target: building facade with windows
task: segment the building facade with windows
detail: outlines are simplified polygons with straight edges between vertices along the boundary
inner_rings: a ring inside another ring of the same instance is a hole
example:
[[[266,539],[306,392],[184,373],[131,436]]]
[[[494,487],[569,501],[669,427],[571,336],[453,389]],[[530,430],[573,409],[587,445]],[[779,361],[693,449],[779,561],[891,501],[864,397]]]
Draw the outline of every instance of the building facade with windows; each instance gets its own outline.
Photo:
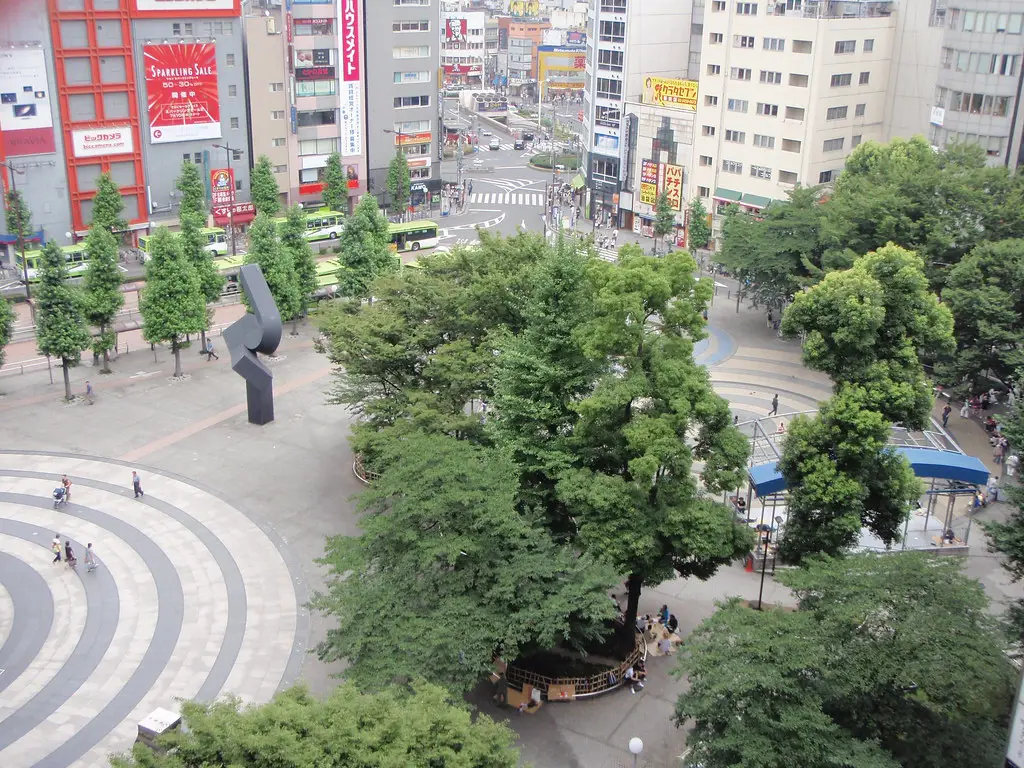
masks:
[[[885,139],[885,108],[893,53],[895,21],[891,2],[812,3],[790,0],[775,3],[711,0],[705,12],[694,145],[693,191],[714,213],[713,238],[720,239],[721,213],[731,203],[751,212],[762,209],[773,200],[784,200],[792,187],[829,183],[840,172],[849,153],[863,141]]]
[[[433,38],[440,41],[440,65],[443,72],[443,82],[444,86],[459,85],[471,90],[480,90],[488,87],[484,84],[486,53],[485,34],[486,24],[486,14],[482,11],[471,11],[467,12],[445,12],[441,14],[441,33]]]
[[[626,101],[639,102],[645,82],[652,78],[695,78],[700,61],[701,23],[704,6],[688,0],[591,0],[589,7],[589,25],[586,38],[586,67],[584,105],[583,141],[588,191],[588,216],[614,217],[622,227],[633,208],[631,188],[626,184],[627,149],[630,145],[629,127],[624,119]]]
[[[369,189],[385,204],[391,204],[386,195],[386,181],[389,164],[397,151],[405,153],[409,165],[412,191],[411,203],[418,206],[429,203],[431,193],[440,189],[440,172],[438,148],[439,124],[438,72],[440,65],[441,41],[445,39],[445,30],[440,28],[441,15],[439,0],[393,0],[385,2],[366,0],[366,35],[374,44],[367,47],[366,92],[366,138],[369,173]]]

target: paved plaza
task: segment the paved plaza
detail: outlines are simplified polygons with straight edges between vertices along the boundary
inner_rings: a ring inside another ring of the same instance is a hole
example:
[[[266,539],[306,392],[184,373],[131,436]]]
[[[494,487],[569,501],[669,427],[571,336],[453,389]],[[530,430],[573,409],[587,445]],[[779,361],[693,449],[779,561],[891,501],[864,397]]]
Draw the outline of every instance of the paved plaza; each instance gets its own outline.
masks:
[[[96,403],[63,404],[59,371],[50,385],[46,369],[0,378],[0,702],[0,765],[4,768],[105,766],[107,754],[130,747],[138,720],[156,707],[174,706],[176,698],[211,699],[228,692],[259,703],[299,679],[318,692],[330,690],[340,667],[323,665],[307,652],[324,634],[323,619],[305,613],[306,596],[323,585],[318,558],[327,535],[356,533],[353,496],[362,488],[351,473],[347,410],[324,403],[331,376],[327,360],[312,350],[311,329],[284,338],[273,367],[277,421],[263,428],[246,422],[244,385],[223,359],[208,363],[193,350],[184,352],[187,381],[170,380],[173,361],[168,351],[134,351],[115,360],[109,377],[85,364],[71,373],[78,393],[88,377],[96,388]],[[635,735],[646,743],[640,765],[676,767],[686,739],[669,721],[682,682],[668,675],[675,659],[654,658],[647,688],[634,697],[626,689],[592,701],[546,705],[531,716],[495,709],[486,685],[472,697],[482,710],[509,722],[520,734],[524,756],[537,768],[616,768],[633,764],[625,745]],[[710,313],[712,333],[696,352],[741,421],[766,415],[777,392],[780,416],[814,407],[831,392],[827,379],[800,366],[798,345],[777,339],[759,312],[736,307],[730,281],[724,281]],[[736,565],[705,583],[677,579],[644,592],[640,610],[652,612],[668,602],[687,634],[728,594],[756,600],[759,578]],[[977,538],[968,567],[1000,602],[1016,592]],[[80,562],[76,573],[52,562],[49,544],[55,533],[71,542]],[[72,503],[55,511],[50,494],[64,472],[73,480]],[[81,555],[92,541],[101,567],[87,574]],[[768,578],[765,601],[785,603],[791,598]],[[977,424],[951,423],[965,448]],[[130,487],[133,468],[141,474],[146,497],[136,500]]]

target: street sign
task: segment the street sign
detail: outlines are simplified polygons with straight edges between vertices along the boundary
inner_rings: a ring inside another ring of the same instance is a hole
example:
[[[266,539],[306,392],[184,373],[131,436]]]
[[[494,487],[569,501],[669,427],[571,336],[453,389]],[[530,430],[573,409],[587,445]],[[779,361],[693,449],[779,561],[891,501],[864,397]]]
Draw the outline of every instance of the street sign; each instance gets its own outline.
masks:
[[[230,223],[233,211],[234,225],[244,224],[252,221],[256,215],[256,210],[254,204],[250,202],[236,203],[232,205],[216,206],[212,208],[214,223],[221,226]]]

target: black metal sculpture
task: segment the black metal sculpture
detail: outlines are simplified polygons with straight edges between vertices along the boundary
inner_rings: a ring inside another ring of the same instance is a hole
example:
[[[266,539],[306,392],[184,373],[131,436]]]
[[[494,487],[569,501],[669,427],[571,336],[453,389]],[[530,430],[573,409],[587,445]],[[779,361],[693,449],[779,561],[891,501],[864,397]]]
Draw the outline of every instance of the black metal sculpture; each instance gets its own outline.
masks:
[[[282,323],[279,311],[259,265],[248,264],[242,266],[239,273],[239,279],[242,290],[249,300],[252,310],[225,330],[223,335],[231,357],[233,370],[245,379],[249,422],[258,425],[264,425],[274,420],[274,413],[272,372],[257,358],[257,353],[269,355],[276,351],[282,337]]]

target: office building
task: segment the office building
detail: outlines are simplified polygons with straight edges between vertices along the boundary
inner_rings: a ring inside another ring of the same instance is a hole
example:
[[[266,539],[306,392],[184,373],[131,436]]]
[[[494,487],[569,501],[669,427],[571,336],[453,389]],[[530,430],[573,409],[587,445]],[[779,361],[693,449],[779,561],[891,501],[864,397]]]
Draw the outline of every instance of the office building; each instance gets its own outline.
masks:
[[[486,15],[482,10],[471,12],[446,12],[441,14],[440,55],[440,64],[443,71],[443,81],[445,86],[460,86],[469,90],[480,90],[486,88],[484,82],[486,53],[485,38]]]

